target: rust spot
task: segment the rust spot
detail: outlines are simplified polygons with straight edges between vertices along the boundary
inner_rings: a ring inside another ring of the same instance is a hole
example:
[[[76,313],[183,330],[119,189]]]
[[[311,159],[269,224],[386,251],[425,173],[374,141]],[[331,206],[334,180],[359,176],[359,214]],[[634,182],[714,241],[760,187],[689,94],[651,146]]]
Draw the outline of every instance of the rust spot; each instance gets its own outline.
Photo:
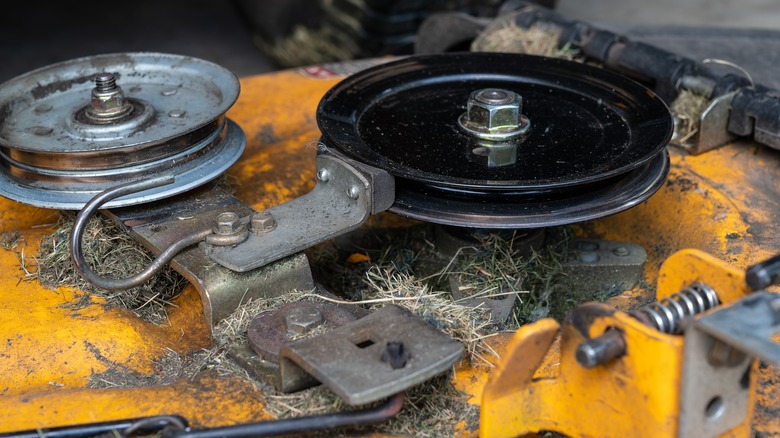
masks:
[[[605,305],[597,303],[587,303],[578,307],[568,314],[565,319],[564,324],[572,326],[580,332],[585,338],[590,339],[589,332],[589,328],[596,319],[607,316],[611,316],[615,313],[614,309]]]

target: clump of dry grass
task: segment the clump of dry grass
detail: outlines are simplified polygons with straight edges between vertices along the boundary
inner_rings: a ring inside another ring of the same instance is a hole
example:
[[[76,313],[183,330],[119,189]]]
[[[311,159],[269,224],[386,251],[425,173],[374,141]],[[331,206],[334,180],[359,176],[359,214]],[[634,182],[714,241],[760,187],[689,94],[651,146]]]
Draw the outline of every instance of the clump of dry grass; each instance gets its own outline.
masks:
[[[671,109],[675,116],[675,143],[684,148],[689,148],[694,145],[690,142],[695,139],[700,127],[700,122],[699,118],[711,100],[706,97],[688,90],[683,89],[675,100],[672,102]]]
[[[517,25],[512,14],[491,23],[472,43],[471,50],[481,52],[493,52],[516,53],[551,57],[568,60],[583,61],[584,59],[579,50],[568,43],[562,47],[558,46],[562,28],[546,23],[535,24],[526,29]]]
[[[37,261],[37,277],[44,286],[53,289],[63,286],[73,287],[106,299],[107,304],[129,309],[145,320],[159,323],[167,319],[165,307],[181,292],[187,281],[169,266],[149,282],[143,285],[123,291],[109,291],[96,287],[82,279],[74,269],[70,257],[69,237],[72,230],[75,217],[71,214],[65,212],[61,217],[61,222],[57,230],[42,240]],[[86,262],[98,275],[114,278],[123,278],[139,273],[154,257],[131,237],[108,219],[102,216],[95,216],[88,222],[83,239],[83,251]]]

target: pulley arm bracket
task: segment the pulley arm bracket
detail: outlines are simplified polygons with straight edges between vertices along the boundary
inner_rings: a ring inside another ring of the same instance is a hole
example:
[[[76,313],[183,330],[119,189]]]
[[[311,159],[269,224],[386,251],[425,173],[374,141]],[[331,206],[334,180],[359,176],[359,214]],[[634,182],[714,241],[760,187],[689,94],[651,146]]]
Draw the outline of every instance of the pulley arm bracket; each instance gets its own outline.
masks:
[[[357,228],[371,215],[388,209],[394,201],[395,186],[393,177],[385,171],[345,160],[333,154],[323,153],[317,157],[317,182],[315,188],[305,195],[267,210],[278,224],[271,232],[252,232],[245,241],[233,246],[216,246],[201,242],[201,248],[217,263],[235,272],[246,272],[265,265]],[[242,222],[249,221],[245,217]]]

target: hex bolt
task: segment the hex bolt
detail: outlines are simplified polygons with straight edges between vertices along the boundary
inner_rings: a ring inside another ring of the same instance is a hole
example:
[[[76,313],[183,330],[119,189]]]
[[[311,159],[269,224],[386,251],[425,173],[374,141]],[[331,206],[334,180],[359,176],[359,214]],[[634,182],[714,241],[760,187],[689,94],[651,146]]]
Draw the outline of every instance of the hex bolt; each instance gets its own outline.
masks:
[[[351,185],[347,191],[347,194],[350,198],[355,200],[359,198],[360,194],[360,190],[361,191],[359,187],[355,185]]]
[[[470,95],[467,102],[467,111],[458,120],[460,127],[470,135],[480,139],[494,141],[507,141],[517,139],[527,133],[530,128],[530,121],[522,114],[523,100],[521,95],[508,90],[490,88],[473,91]]]
[[[91,93],[91,103],[86,109],[85,114],[88,120],[97,124],[101,124],[110,123],[128,116],[133,111],[133,106],[130,102],[126,100],[122,89],[117,85],[115,74],[106,72],[96,74],[94,80],[95,86]]]
[[[216,224],[215,233],[221,235],[230,235],[235,233],[240,230],[240,222],[239,218],[237,214],[233,212],[223,212],[218,215],[216,220]]]
[[[585,368],[591,369],[624,355],[626,352],[626,344],[621,332],[613,328],[609,328],[603,335],[587,341],[579,345],[575,353],[577,362]]]
[[[317,308],[309,306],[299,306],[290,310],[285,316],[285,322],[288,333],[295,335],[304,335],[309,333],[315,328],[319,326],[323,323],[323,318],[320,312]]]
[[[255,213],[251,216],[250,223],[250,230],[254,232],[263,233],[269,232],[273,230],[277,227],[277,223],[271,212],[264,210]]]
[[[330,180],[331,176],[330,171],[329,173],[328,169],[322,168],[317,171],[317,179],[322,182],[327,182]]]

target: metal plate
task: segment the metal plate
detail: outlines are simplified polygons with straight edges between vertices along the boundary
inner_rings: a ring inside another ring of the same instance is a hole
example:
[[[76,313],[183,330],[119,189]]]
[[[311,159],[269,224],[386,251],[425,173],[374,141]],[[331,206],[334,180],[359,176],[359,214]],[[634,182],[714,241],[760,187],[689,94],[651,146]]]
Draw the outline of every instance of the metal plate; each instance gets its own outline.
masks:
[[[205,183],[223,172],[238,159],[245,145],[244,135],[236,125],[226,121],[224,115],[238,97],[239,82],[232,73],[210,62],[183,56],[154,53],[125,53],[82,58],[48,66],[18,77],[0,86],[0,194],[18,201],[42,207],[78,210],[96,193],[124,182],[166,173],[176,176],[176,183],[141,195],[121,198],[109,203],[105,207],[126,206],[164,198]],[[95,75],[111,72],[133,110],[127,117],[96,122],[84,115],[94,103],[92,96]]]
[[[280,363],[281,391],[288,392],[303,389],[316,383],[311,376],[329,388],[352,406],[379,400],[405,390],[449,369],[462,357],[464,350],[463,346],[421,319],[394,305],[388,305],[366,317],[335,329],[321,336],[314,337],[283,346],[280,352]],[[383,352],[387,347],[388,342],[401,342],[410,355],[404,367],[396,369],[382,360]]]
[[[399,178],[469,192],[464,194],[472,197],[480,192],[539,191],[579,185],[612,178],[642,166],[657,156],[666,145],[672,134],[672,121],[668,108],[653,92],[627,78],[595,67],[568,61],[527,55],[472,53],[412,57],[363,71],[343,81],[327,93],[319,105],[317,119],[326,143],[355,159],[384,170]],[[485,88],[507,89],[523,96],[523,112],[531,121],[532,131],[516,148],[517,159],[509,165],[487,166],[476,151],[484,149],[484,144],[458,129],[457,122],[472,91]]]

